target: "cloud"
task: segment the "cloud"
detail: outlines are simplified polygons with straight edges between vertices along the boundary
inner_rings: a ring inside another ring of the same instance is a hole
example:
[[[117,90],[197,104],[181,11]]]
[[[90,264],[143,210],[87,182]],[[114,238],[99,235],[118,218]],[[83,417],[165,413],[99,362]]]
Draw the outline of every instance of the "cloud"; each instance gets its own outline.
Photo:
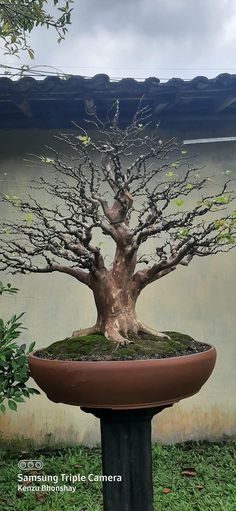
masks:
[[[199,74],[214,76],[225,69],[235,67],[236,19],[236,3],[229,0],[122,0],[115,2],[109,0],[76,0],[70,29],[65,41],[58,46],[53,32],[40,29],[33,33],[31,40],[36,52],[36,64],[46,64],[62,68],[68,73],[90,75],[99,72],[104,72],[113,76],[127,76],[142,77],[154,75],[164,78],[175,76],[190,78]]]
[[[211,32],[216,30],[215,22],[219,22],[223,15],[226,11],[225,4],[232,8],[231,2],[220,0],[216,1],[212,0],[201,0],[197,2],[193,0],[127,0],[114,3],[109,0],[92,0],[88,2],[81,1],[81,7],[75,15],[80,25],[82,31],[87,32],[89,25],[97,29],[104,28],[108,29],[112,33],[127,31],[132,35],[133,34],[150,38],[178,38],[183,39],[191,35],[199,37],[200,33],[205,34],[209,37],[209,28]],[[79,16],[81,20],[86,20],[86,24],[80,23]],[[72,31],[75,33],[75,24]]]

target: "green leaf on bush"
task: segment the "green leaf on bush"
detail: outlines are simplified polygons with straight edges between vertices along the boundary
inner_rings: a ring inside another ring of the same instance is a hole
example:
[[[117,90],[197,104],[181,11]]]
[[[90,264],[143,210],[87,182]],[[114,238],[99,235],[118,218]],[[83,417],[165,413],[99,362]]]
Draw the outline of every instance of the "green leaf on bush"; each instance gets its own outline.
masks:
[[[40,394],[40,392],[36,389],[32,388],[28,388],[28,392],[31,394],[41,395]]]
[[[30,394],[27,388],[22,388],[22,394],[26,397],[30,397]]]
[[[25,398],[29,398],[31,395],[40,393],[35,389],[28,390],[26,383],[29,378],[28,355],[30,351],[34,348],[36,342],[32,342],[29,347],[29,351],[26,351],[26,344],[24,343],[20,345],[15,341],[20,335],[23,328],[22,324],[20,320],[24,313],[17,315],[14,314],[6,323],[0,318],[0,412],[5,413],[6,406],[2,403],[6,400],[9,408],[13,411],[17,411],[17,403],[25,403]],[[13,293],[19,290],[16,288],[12,288],[10,283],[4,286],[2,282],[0,282],[0,294],[6,292]]]
[[[35,341],[33,341],[30,345],[28,351],[28,353],[32,352],[35,346]]]
[[[12,400],[8,400],[8,404],[9,408],[13,411],[16,411],[17,409],[17,407],[16,403]]]
[[[22,397],[14,396],[14,400],[17,402],[25,402],[23,398]]]
[[[26,348],[26,344],[25,343],[23,344],[19,347],[18,354],[19,355],[24,353]]]
[[[13,288],[9,282],[6,287],[5,287],[1,281],[0,282],[0,295],[2,295],[4,293],[16,294],[19,290],[18,288]]]

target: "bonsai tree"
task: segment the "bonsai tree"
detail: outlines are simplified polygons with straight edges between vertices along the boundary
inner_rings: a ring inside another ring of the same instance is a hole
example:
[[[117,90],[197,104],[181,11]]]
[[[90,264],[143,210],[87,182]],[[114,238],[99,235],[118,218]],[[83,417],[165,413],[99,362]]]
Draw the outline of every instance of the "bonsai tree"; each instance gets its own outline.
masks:
[[[119,345],[128,343],[132,336],[144,333],[162,337],[166,335],[143,324],[135,312],[136,301],[145,287],[174,271],[181,265],[187,267],[194,257],[204,257],[231,250],[236,244],[236,213],[234,204],[235,192],[231,187],[230,170],[225,171],[224,183],[218,186],[213,178],[202,174],[184,149],[178,145],[176,139],[162,141],[157,129],[153,128],[151,112],[148,107],[139,108],[129,125],[123,128],[119,127],[119,104],[118,101],[112,119],[103,123],[95,114],[87,125],[94,128],[94,136],[90,135],[87,129],[75,125],[75,132],[71,134],[66,133],[56,137],[67,144],[72,155],[66,156],[47,146],[47,156],[38,156],[39,162],[50,168],[52,179],[43,175],[32,184],[33,188],[43,189],[50,199],[42,202],[31,194],[27,200],[16,196],[4,195],[2,200],[17,209],[17,219],[1,221],[0,269],[16,273],[45,273],[60,272],[68,274],[92,290],[97,310],[97,320],[94,326],[74,331],[73,336],[82,336],[100,332],[108,339]],[[114,256],[110,262],[103,249],[103,237],[110,237],[114,244]],[[146,253],[147,241],[155,239],[154,253]]]
[[[28,356],[35,346],[35,342],[31,343],[28,350],[26,348],[26,344],[17,344],[16,340],[20,337],[23,327],[20,320],[23,315],[23,313],[18,316],[14,315],[5,323],[4,323],[3,319],[0,319],[0,412],[5,413],[6,409],[6,402],[11,410],[16,411],[17,409],[17,404],[23,402],[33,394],[39,394],[38,390],[27,386],[27,382],[29,378]],[[0,298],[5,293],[12,294],[16,294],[19,289],[12,287],[9,283],[5,287],[1,281],[0,284]]]

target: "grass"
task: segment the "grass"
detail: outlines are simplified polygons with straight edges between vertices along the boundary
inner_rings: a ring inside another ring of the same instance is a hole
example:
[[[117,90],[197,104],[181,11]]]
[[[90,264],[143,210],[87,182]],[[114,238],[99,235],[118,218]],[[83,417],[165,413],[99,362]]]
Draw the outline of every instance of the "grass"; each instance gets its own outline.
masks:
[[[188,335],[175,332],[165,332],[171,338],[160,338],[145,334],[136,335],[129,338],[132,342],[126,346],[121,346],[117,348],[117,344],[107,340],[101,333],[80,337],[73,337],[58,341],[43,349],[37,352],[38,356],[53,359],[80,360],[122,360],[154,358],[159,358],[167,356],[182,355],[201,351],[209,346],[197,342]]]
[[[189,443],[170,446],[161,446],[154,444],[153,449],[154,504],[154,511],[236,511],[236,444],[232,442],[212,443]],[[101,473],[101,455],[100,448],[89,449],[84,447],[78,447],[52,451],[24,452],[16,453],[3,451],[0,455],[0,511],[102,511],[102,482],[76,482],[76,493],[59,493],[37,494],[29,492],[22,494],[17,491],[17,474],[20,472],[17,465],[20,459],[41,459],[44,463],[44,470],[38,473],[53,474],[69,473],[74,474],[80,473],[84,475]],[[182,471],[190,471],[190,475],[183,475]],[[168,489],[169,493],[162,493],[164,489]]]

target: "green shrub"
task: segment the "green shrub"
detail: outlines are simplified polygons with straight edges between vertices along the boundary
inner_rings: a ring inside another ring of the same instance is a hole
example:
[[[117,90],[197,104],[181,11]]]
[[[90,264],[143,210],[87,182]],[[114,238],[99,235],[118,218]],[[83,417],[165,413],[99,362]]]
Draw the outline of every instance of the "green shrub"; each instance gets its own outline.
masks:
[[[27,386],[26,384],[29,378],[28,355],[33,349],[35,344],[33,341],[27,351],[26,344],[17,344],[16,340],[20,337],[21,333],[24,328],[20,320],[24,313],[23,313],[18,316],[14,315],[5,323],[4,323],[3,319],[0,319],[0,412],[5,413],[7,404],[11,410],[16,411],[17,409],[17,404],[23,402],[33,394],[39,394],[38,390]],[[0,282],[0,297],[3,293],[16,294],[19,289],[11,287],[9,283],[5,288],[2,282]]]

